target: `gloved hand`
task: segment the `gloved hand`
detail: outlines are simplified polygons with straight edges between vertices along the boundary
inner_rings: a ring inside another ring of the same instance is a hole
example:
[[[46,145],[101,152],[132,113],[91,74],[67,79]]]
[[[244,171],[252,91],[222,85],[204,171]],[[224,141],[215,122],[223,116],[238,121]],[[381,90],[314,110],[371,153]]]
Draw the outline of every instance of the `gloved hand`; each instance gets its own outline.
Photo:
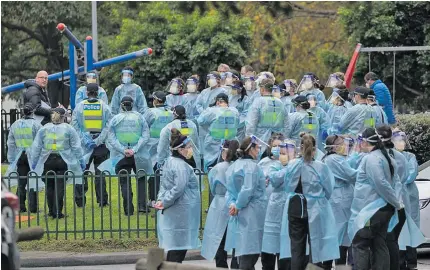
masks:
[[[31,166],[31,171],[34,171],[37,165],[37,163],[32,163]]]
[[[84,160],[82,160],[81,159],[80,164],[82,171],[85,171],[86,167],[86,164]]]
[[[158,163],[157,161],[156,167],[157,169],[161,169],[163,165],[162,163]]]
[[[87,141],[86,145],[85,143],[86,148],[93,149],[97,147],[96,143],[94,141],[90,140],[88,141]]]
[[[322,139],[325,143],[325,141],[328,136],[327,130],[323,130],[322,133]]]

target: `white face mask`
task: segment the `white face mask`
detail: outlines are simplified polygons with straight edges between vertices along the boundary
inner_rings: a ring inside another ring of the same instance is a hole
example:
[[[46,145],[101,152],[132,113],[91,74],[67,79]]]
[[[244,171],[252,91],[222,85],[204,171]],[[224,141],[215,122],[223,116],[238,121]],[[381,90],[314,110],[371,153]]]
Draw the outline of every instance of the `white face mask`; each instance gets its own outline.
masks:
[[[187,85],[187,92],[193,93],[196,92],[197,88],[196,85],[190,84],[192,85]]]
[[[122,78],[122,82],[125,84],[130,84],[131,82],[131,77],[127,76],[123,76]]]
[[[252,89],[252,81],[248,81],[246,82],[244,88],[245,86],[246,91],[251,91]]]
[[[97,79],[93,78],[87,78],[87,82],[88,84],[92,83],[96,83],[97,81]]]
[[[210,87],[214,87],[218,84],[217,83],[216,79],[209,79],[208,84]]]
[[[233,78],[229,77],[227,79],[226,77],[225,84],[227,85],[231,85],[233,82]]]
[[[176,86],[174,86],[172,85],[169,90],[170,93],[173,94],[178,94],[179,92],[179,88]]]
[[[371,86],[369,82],[366,83],[366,88],[370,88],[370,86]]]

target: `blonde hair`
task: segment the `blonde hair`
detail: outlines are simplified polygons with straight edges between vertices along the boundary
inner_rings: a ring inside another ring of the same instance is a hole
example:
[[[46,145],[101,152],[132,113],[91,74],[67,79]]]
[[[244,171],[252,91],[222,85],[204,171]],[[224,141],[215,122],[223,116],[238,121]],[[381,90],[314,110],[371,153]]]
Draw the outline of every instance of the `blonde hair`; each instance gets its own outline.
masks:
[[[55,124],[58,124],[63,122],[63,118],[61,114],[57,112],[53,111],[55,112],[52,112],[51,117],[51,122]]]
[[[304,162],[311,162],[313,159],[316,143],[315,138],[311,135],[307,133],[303,133],[302,135],[301,133],[301,147],[303,159],[306,161]]]

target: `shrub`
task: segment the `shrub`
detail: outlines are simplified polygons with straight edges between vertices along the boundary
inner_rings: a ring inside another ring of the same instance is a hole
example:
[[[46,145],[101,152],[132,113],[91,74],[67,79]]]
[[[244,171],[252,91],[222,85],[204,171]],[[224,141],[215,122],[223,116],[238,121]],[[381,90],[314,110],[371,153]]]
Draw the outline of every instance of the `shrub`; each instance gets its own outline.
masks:
[[[422,164],[430,159],[430,113],[413,114],[396,115],[398,122],[399,128],[407,134],[412,148],[412,152],[416,155],[417,160],[419,164]]]

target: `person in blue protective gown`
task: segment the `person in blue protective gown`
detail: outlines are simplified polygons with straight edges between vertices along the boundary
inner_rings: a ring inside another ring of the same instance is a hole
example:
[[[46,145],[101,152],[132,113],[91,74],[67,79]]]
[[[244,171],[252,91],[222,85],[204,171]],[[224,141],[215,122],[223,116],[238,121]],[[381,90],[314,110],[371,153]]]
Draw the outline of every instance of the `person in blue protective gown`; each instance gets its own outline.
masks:
[[[377,104],[376,100],[376,96],[373,90],[370,90],[368,95],[367,100],[368,105],[372,106],[375,111],[376,115],[375,120],[375,127],[378,127],[385,124],[388,124],[388,118],[385,112],[382,107]]]
[[[199,95],[199,84],[200,86],[199,79],[200,79],[198,75],[192,75],[191,77],[187,79],[186,84],[186,92],[185,96],[186,102],[186,106],[183,106],[186,108],[187,116],[188,119],[193,120],[197,119],[199,113],[196,108],[196,101]]]
[[[4,176],[11,176],[12,179],[14,175],[10,173],[16,172],[19,178],[16,183],[11,182],[9,187],[18,184],[17,195],[19,198],[20,208],[20,212],[27,212],[26,204],[25,204],[27,193],[29,194],[28,202],[29,208],[28,210],[32,213],[36,213],[38,208],[37,203],[37,199],[35,189],[30,189],[27,176],[30,171],[30,164],[32,164],[31,147],[38,131],[42,126],[39,122],[35,120],[33,115],[34,111],[34,107],[32,103],[26,103],[23,108],[24,116],[13,123],[10,128],[7,141],[8,150],[7,151],[7,158],[10,163]]]
[[[161,91],[157,91],[153,93],[153,108],[148,109],[143,116],[147,123],[149,127],[150,139],[149,137],[148,145],[149,149],[148,149],[151,159],[151,167],[152,165],[155,173],[159,167],[157,164],[157,148],[160,140],[161,130],[172,121],[174,117],[172,111],[168,109],[165,103],[166,101],[166,94]],[[149,198],[150,202],[155,201],[156,197],[159,187],[159,178],[157,174],[155,177],[151,176],[148,181],[149,194]]]
[[[288,269],[288,260],[285,259],[279,260],[280,246],[280,233],[283,209],[286,201],[286,196],[283,178],[269,179],[270,173],[281,170],[288,162],[287,146],[284,142],[284,137],[277,134],[271,137],[269,143],[270,147],[267,148],[266,152],[269,152],[269,155],[261,160],[258,165],[262,168],[266,178],[266,196],[268,199],[268,203],[265,218],[263,237],[263,242],[261,256],[262,267],[267,270],[272,269],[274,270],[277,262],[278,269]]]
[[[272,96],[273,82],[271,79],[263,79],[260,84],[260,89],[261,97],[256,98],[250,107],[248,111],[245,124],[246,126],[246,136],[254,135],[261,139],[266,144],[273,132],[285,134],[289,134],[289,117],[285,107],[281,100]],[[262,152],[266,150],[266,145],[262,145]],[[260,154],[259,158],[261,158]]]
[[[317,102],[318,106],[322,108],[324,110],[326,110],[326,99],[324,93],[321,91],[325,89],[324,85],[320,84],[319,79],[314,73],[310,72],[309,72],[305,74],[297,88],[297,91],[299,95],[307,96],[309,94],[313,95],[317,98]]]
[[[254,94],[257,90],[256,78],[254,74],[253,73],[249,73],[242,78],[243,85],[246,91],[248,98],[247,102],[245,106],[246,109],[250,106],[252,102],[251,102]]]
[[[97,202],[100,207],[108,205],[108,197],[105,178],[101,171],[98,168],[99,165],[109,158],[109,152],[105,143],[107,139],[108,131],[108,123],[112,117],[111,110],[108,104],[97,97],[98,90],[99,86],[95,83],[89,83],[86,88],[88,98],[77,105],[73,112],[71,125],[75,128],[80,138],[82,148],[84,152],[86,164],[86,170],[90,170],[90,166],[94,161],[95,175],[95,190]],[[86,200],[85,194],[88,189],[88,182],[87,177],[84,177],[84,185],[75,185],[75,191],[74,195],[76,204],[79,208],[85,206]]]
[[[347,112],[348,108],[346,104],[349,95],[349,91],[346,89],[343,90],[340,90],[332,94],[327,103],[329,108],[327,113],[328,119],[330,126],[327,131],[329,136],[330,135],[334,135],[338,132],[337,127],[338,127],[342,117]]]
[[[264,225],[265,212],[267,203],[265,192],[266,187],[264,174],[257,162],[260,147],[255,139],[249,137],[245,137],[240,146],[238,153],[239,159],[232,164],[228,169],[226,173],[227,185],[227,192],[226,196],[230,217],[226,239],[225,250],[235,249],[235,255],[238,256],[239,264],[239,269],[253,269],[258,260],[261,250]]]
[[[291,99],[290,93],[291,92],[287,91],[285,83],[283,83],[278,85],[279,93],[279,97],[280,99],[283,103],[286,108],[286,110],[288,113],[292,113],[294,111],[293,108],[292,97]],[[275,97],[277,96],[275,95],[274,95]]]
[[[32,163],[31,168],[38,176],[43,175],[43,181],[45,181],[48,210],[48,216],[55,218],[64,218],[64,214],[62,213],[65,188],[66,177],[74,182],[73,184],[82,184],[82,174],[86,166],[79,136],[72,126],[64,122],[66,111],[62,108],[56,108],[52,110],[51,118],[51,122],[39,129],[33,143],[31,150]],[[47,176],[48,171],[54,171],[56,175],[55,178],[50,172]],[[70,171],[74,175],[66,174],[66,171]],[[30,177],[30,189],[32,180]]]
[[[201,208],[200,188],[198,179],[192,167],[185,161],[193,156],[193,148],[190,138],[181,134],[178,129],[172,128],[171,133],[170,146],[172,155],[168,158],[163,166],[163,173],[161,177],[161,186],[159,191],[155,208],[159,210],[157,214],[158,220],[157,232],[158,232],[159,247],[167,251],[167,261],[181,263],[185,258],[187,250],[200,248],[199,231]]]
[[[363,132],[367,128],[375,128],[376,114],[375,110],[371,106],[367,104],[367,99],[370,89],[363,87],[357,87],[354,92],[355,105],[347,110],[345,114],[342,117],[338,125],[339,126],[333,126],[336,131],[341,134],[347,134],[355,136]]]
[[[145,113],[148,108],[146,100],[142,90],[140,86],[132,82],[134,71],[131,67],[125,67],[121,72],[122,75],[121,80],[122,83],[116,88],[111,100],[111,104],[110,104],[113,115],[118,115],[121,111],[121,102],[124,96],[129,96],[133,99],[133,106],[132,110],[137,112],[141,114]]]
[[[369,269],[368,263],[371,258],[371,269],[390,269],[390,259],[387,244],[387,232],[395,226],[395,219],[390,222],[396,210],[404,207],[400,201],[395,188],[398,181],[396,162],[390,157],[379,136],[374,128],[368,128],[362,134],[361,150],[368,153],[363,158],[359,167],[354,190],[354,196],[351,207],[351,217],[348,223],[348,234],[350,239],[352,239],[352,247],[355,269]]]
[[[88,99],[87,90],[87,85],[93,83],[93,84],[97,84],[98,82],[97,78],[98,80],[97,72],[95,71],[89,71],[86,75],[86,82],[87,84],[80,87],[79,88],[76,92],[75,99],[75,103],[76,105],[85,100]],[[96,97],[101,100],[106,104],[109,104],[108,97],[106,92],[102,87],[98,86],[97,92],[97,96]]]
[[[239,141],[234,140],[224,142],[221,157],[221,162],[211,169],[208,175],[208,179],[211,192],[214,197],[211,203],[206,220],[204,231],[201,254],[205,259],[210,260],[215,259],[216,267],[224,268],[228,268],[227,259],[227,253],[224,248],[226,239],[227,227],[230,215],[229,214],[229,208],[226,202],[226,172],[232,163],[237,160],[237,150],[239,147]],[[234,255],[231,264],[231,269],[238,269],[238,264],[237,259]]]
[[[239,114],[236,108],[232,107],[229,107],[229,100],[227,95],[223,93],[219,93],[216,98],[215,104],[204,111],[200,115],[197,119],[199,126],[208,130],[209,131],[206,135],[202,146],[204,161],[204,170],[208,172],[208,168],[216,164],[221,152],[220,150],[224,140],[228,140],[237,139],[237,133],[239,125]]]
[[[231,87],[231,89],[229,95],[229,106],[237,109],[240,115],[240,118],[237,137],[240,142],[245,136],[245,123],[247,112],[247,106],[246,108],[249,96],[248,98],[245,88],[243,87],[243,83],[240,81],[235,81]]]
[[[320,150],[324,150],[324,148],[323,144],[325,140],[328,135],[328,129],[330,128],[331,124],[328,117],[327,113],[322,108],[318,106],[318,102],[316,96],[312,95],[313,94],[309,94],[305,97],[307,98],[310,105],[310,107],[309,111],[315,114],[318,120],[319,127],[317,141],[317,145]]]
[[[392,136],[391,140],[394,145],[395,149],[400,152],[404,155],[407,161],[407,179],[405,183],[407,194],[409,197],[409,212],[411,217],[415,223],[418,228],[420,227],[420,215],[419,192],[415,180],[418,174],[418,164],[416,158],[414,154],[410,152],[412,149],[407,138],[406,134],[400,130],[395,129]],[[406,243],[406,250],[400,250],[400,269],[413,269],[417,268],[417,251],[416,247],[412,247]]]
[[[265,71],[259,73],[257,77],[253,77],[245,78],[246,83],[249,80],[253,82],[252,84],[255,90],[251,93],[253,94],[248,93],[249,98],[247,103],[248,103],[247,107],[249,108],[253,103],[256,99],[262,96],[261,91],[262,80],[267,79],[271,81],[272,85],[276,84],[275,83],[275,79],[274,75],[271,72]]]
[[[291,113],[295,112],[295,107],[293,103],[293,101],[297,96],[297,87],[298,87],[297,83],[295,79],[287,79],[283,81],[283,85],[285,85],[285,89],[286,93],[284,104],[291,102],[291,107],[289,107],[289,111],[287,112]]]
[[[166,89],[167,90],[165,91],[169,93],[166,98],[166,104],[168,108],[173,109],[176,105],[181,105],[185,107],[187,103],[187,99],[184,92],[185,92],[185,82],[179,77],[175,77],[177,78],[172,79]]]
[[[335,218],[329,200],[332,194],[334,185],[334,178],[328,166],[321,162],[314,160],[316,148],[316,141],[312,135],[308,134],[303,134],[301,139],[300,146],[301,157],[289,162],[287,166],[280,171],[274,172],[270,175],[270,179],[283,178],[287,198],[282,215],[281,236],[280,258],[291,258],[291,269],[305,270],[308,261],[323,267],[322,262],[339,258],[338,239],[335,227]],[[307,258],[307,247],[308,237],[309,239],[310,258]]]
[[[426,241],[425,239],[420,231],[419,226],[416,225],[411,217],[411,208],[408,191],[407,190],[406,185],[409,175],[408,166],[408,162],[405,156],[400,152],[394,149],[394,145],[392,141],[392,131],[389,125],[383,125],[377,128],[377,132],[380,136],[384,146],[387,150],[390,156],[395,160],[398,169],[397,172],[401,183],[398,187],[397,192],[399,192],[399,201],[403,201],[404,207],[403,209],[398,210],[399,221],[393,229],[393,230],[388,233],[387,238],[387,244],[390,255],[390,269],[400,269],[400,265],[399,248],[405,250],[407,245],[412,247],[416,247]]]
[[[157,166],[161,167],[165,161],[171,154],[169,149],[170,141],[170,137],[172,128],[176,128],[185,136],[190,137],[193,147],[193,156],[189,159],[187,159],[188,164],[194,168],[201,169],[201,160],[203,157],[200,150],[200,146],[198,136],[198,130],[196,124],[192,121],[187,119],[186,115],[186,111],[184,107],[178,104],[173,110],[174,120],[168,124],[161,130],[159,143],[157,147]]]
[[[299,145],[301,140],[300,136],[302,132],[308,133],[317,138],[319,133],[319,122],[317,117],[314,112],[309,111],[310,107],[310,103],[305,96],[300,95],[293,99],[293,103],[295,107],[295,112],[289,115],[289,133],[285,134],[288,138],[294,139],[296,141],[296,145]]]
[[[339,248],[340,258],[335,261],[336,266],[347,264],[347,252],[348,248],[351,244],[351,240],[348,236],[347,229],[348,222],[352,211],[350,210],[352,202],[355,182],[357,174],[357,170],[352,168],[348,163],[347,157],[352,151],[354,146],[354,142],[351,138],[335,135],[331,135],[326,138],[325,148],[327,152],[322,161],[329,167],[335,178],[335,183],[333,193],[330,199],[330,203],[332,207],[336,222],[336,228],[339,241]],[[324,262],[324,265],[328,267],[332,266],[332,260]]]
[[[148,149],[148,143],[150,135],[148,125],[142,114],[132,110],[133,106],[133,99],[129,96],[124,96],[121,101],[121,106],[122,112],[114,116],[111,120],[108,127],[108,135],[107,146],[110,152],[110,158],[99,166],[100,171],[107,170],[113,174],[120,174],[119,179],[123,202],[124,215],[129,216],[134,214],[132,184],[130,175],[132,170],[136,173],[137,191],[138,211],[145,213],[149,211],[146,206],[146,182],[145,180],[146,174],[152,174],[153,170]]]

